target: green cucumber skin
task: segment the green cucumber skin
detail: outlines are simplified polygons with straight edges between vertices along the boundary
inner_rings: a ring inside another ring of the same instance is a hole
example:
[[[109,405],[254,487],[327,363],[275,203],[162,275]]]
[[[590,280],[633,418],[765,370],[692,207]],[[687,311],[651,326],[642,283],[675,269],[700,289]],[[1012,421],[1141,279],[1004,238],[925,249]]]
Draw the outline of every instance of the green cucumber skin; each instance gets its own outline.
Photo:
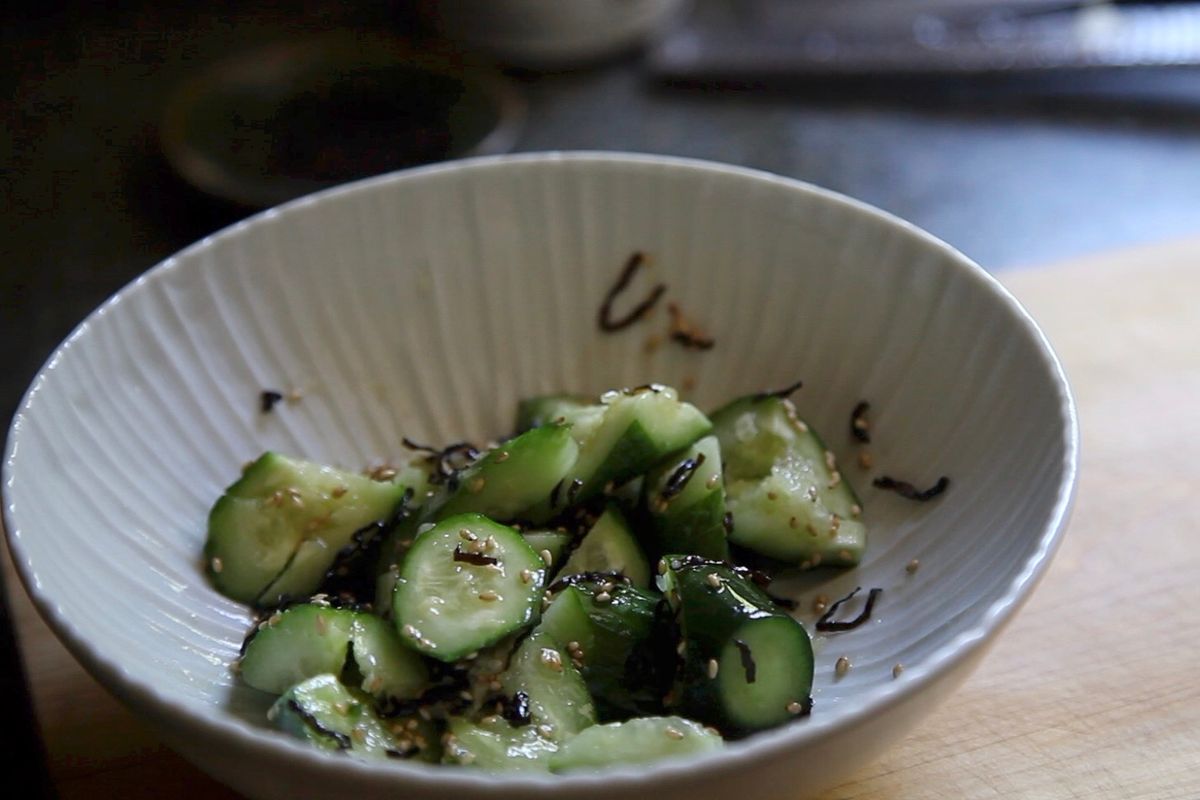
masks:
[[[836,477],[826,462],[827,448],[813,429],[797,417],[794,406],[788,400],[771,396],[750,396],[734,401],[713,414],[714,432],[720,442],[724,465],[726,500],[733,522],[728,541],[770,558],[803,568],[858,565],[866,547],[866,526],[857,518],[862,508],[845,475]]]
[[[391,600],[392,620],[406,645],[423,654],[449,663],[494,643],[513,632],[532,624],[537,619],[546,570],[544,562],[517,531],[481,515],[472,513],[448,517],[417,536],[400,569]],[[492,538],[496,548],[486,554],[498,560],[495,565],[477,565],[455,560],[455,551],[469,546],[461,531],[470,531],[480,542]]]
[[[356,474],[267,451],[247,468],[240,479],[229,486],[211,509],[208,519],[205,558],[208,575],[219,592],[239,602],[267,607],[277,604],[284,594],[302,597],[315,590],[339,551],[361,527],[388,517],[404,497],[405,487],[395,482],[382,482]],[[294,576],[288,574],[305,541],[321,545],[307,548]]]
[[[677,610],[685,645],[683,670],[677,685],[680,707],[689,716],[718,726],[732,734],[747,734],[784,723],[795,715],[788,707],[794,702],[803,704],[811,694],[814,663],[810,639],[801,624],[780,610],[764,592],[727,565],[692,561],[682,557],[667,557],[668,571],[659,579],[670,604]],[[748,684],[735,641],[764,625],[778,631],[776,650],[757,654],[757,682],[762,686],[779,685],[778,697],[765,709],[742,710],[733,695],[752,692],[741,684]],[[714,659],[720,666],[716,678],[710,672],[710,664]],[[790,651],[783,664],[776,656],[784,648]],[[717,586],[713,585],[710,575],[716,576]]]
[[[518,405],[515,430],[522,433],[531,429],[553,423],[560,418],[569,424],[580,410],[595,404],[593,399],[582,395],[559,394],[532,397],[521,400]]]
[[[720,735],[692,721],[678,717],[641,717],[627,721],[593,726],[568,741],[548,759],[550,770],[556,773],[585,770],[599,770],[611,767],[654,762],[666,758],[679,757],[713,751],[724,746]]]
[[[546,633],[535,631],[519,645],[501,679],[504,692],[511,697],[522,691],[528,696],[531,719],[544,737],[556,742],[561,742],[596,722],[596,710],[584,680],[572,663],[569,654]]]

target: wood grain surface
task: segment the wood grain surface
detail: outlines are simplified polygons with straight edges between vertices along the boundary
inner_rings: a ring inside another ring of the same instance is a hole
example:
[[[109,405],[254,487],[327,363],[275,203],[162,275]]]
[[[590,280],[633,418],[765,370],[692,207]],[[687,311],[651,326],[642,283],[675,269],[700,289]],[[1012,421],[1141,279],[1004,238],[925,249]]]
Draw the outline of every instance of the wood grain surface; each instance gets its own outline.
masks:
[[[1001,277],[1041,324],[1064,362],[1078,402],[1083,437],[1080,492],[1066,540],[1038,591],[960,691],[876,762],[820,800],[992,800],[996,798],[1052,798],[1192,800],[1200,795],[1200,437],[1200,239],[1006,274]],[[237,797],[163,747],[154,735],[87,676],[42,623],[16,581],[4,550],[13,608],[55,782],[64,800]]]

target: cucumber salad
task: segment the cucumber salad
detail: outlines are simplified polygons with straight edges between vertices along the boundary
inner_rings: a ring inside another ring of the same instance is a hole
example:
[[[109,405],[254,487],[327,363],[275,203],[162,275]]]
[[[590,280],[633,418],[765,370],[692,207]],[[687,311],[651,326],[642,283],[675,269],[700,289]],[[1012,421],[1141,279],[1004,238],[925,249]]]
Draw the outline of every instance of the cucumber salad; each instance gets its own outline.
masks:
[[[359,474],[268,452],[250,464],[214,505],[209,516],[204,562],[217,590],[261,612],[235,666],[246,685],[278,696],[267,717],[280,729],[316,746],[364,758],[399,758],[501,771],[560,772],[636,763],[719,748],[723,742],[804,717],[812,709],[813,653],[807,630],[768,589],[769,576],[746,565],[793,568],[856,565],[867,538],[859,502],[817,433],[799,418],[786,390],[746,396],[706,415],[665,386],[649,385],[588,398],[562,395],[525,399],[518,408],[515,435],[484,449],[461,443],[438,449],[404,441],[414,455],[408,463]]]

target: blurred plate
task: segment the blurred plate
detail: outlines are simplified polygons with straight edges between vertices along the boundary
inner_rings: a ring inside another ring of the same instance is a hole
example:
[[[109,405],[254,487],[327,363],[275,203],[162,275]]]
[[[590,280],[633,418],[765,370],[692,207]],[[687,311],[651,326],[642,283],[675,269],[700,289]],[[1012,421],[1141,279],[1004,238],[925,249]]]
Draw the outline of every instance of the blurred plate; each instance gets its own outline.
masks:
[[[404,41],[385,37],[337,34],[267,45],[215,63],[180,86],[167,104],[160,136],[162,149],[171,166],[188,182],[207,193],[246,207],[265,207],[351,180],[407,167],[459,157],[503,153],[511,148],[525,120],[525,102],[507,80],[485,66],[466,63],[460,54],[417,48]]]

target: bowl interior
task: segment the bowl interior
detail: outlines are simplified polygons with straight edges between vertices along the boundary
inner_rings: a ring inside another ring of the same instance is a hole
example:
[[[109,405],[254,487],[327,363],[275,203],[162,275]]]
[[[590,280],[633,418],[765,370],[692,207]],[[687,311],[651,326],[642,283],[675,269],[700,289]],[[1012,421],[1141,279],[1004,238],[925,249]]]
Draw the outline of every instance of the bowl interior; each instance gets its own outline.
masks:
[[[991,279],[948,248],[879,212],[790,181],[714,165],[634,157],[582,155],[483,160],[398,174],[297,201],[206,239],[148,273],[90,316],[41,372],[13,426],[5,469],[5,511],[17,561],[34,596],[61,635],[121,693],[151,692],[201,716],[261,728],[268,698],[239,685],[229,670],[249,621],[247,611],[209,588],[199,564],[207,510],[244,462],[268,448],[355,468],[403,456],[402,436],[429,442],[488,439],[509,430],[518,398],[555,389],[589,392],[652,381],[672,384],[705,410],[739,394],[805,381],[794,401],[836,453],[865,507],[871,535],[865,564],[849,572],[816,572],[793,585],[804,618],[815,594],[837,597],[856,586],[884,588],[871,624],[830,642],[819,636],[814,715],[778,735],[801,740],[881,701],[984,636],[1019,598],[1054,542],[1072,472],[1073,430],[1065,384],[1037,329]],[[689,351],[665,340],[665,310],[624,332],[604,335],[595,326],[596,308],[627,258],[637,249],[650,259],[625,301],[656,283],[717,341],[710,352]],[[920,505],[870,487],[870,478],[883,473],[925,486],[946,474],[953,482],[941,500]],[[871,402],[874,470],[861,469],[849,430],[850,409],[862,398]],[[297,391],[301,398],[260,414],[259,392]],[[855,666],[835,681],[832,663],[845,654]]]

